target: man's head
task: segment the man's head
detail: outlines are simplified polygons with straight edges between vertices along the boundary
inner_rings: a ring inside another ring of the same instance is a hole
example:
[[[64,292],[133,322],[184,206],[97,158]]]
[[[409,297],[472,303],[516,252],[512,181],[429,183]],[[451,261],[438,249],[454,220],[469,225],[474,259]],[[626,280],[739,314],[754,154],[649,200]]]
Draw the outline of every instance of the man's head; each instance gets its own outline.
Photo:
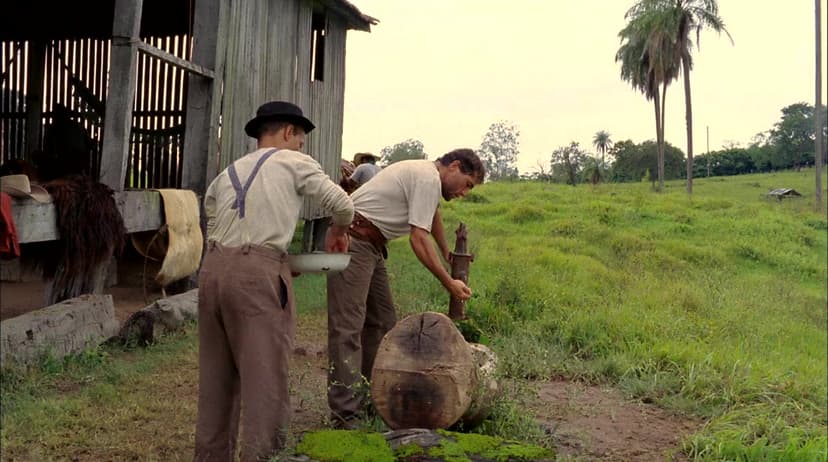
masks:
[[[256,116],[245,125],[245,131],[248,135],[257,139],[260,147],[270,146],[296,150],[302,150],[305,140],[305,135],[315,128],[314,124],[304,116],[301,109],[292,103],[281,101],[273,101],[264,104],[258,108]]]
[[[362,153],[357,153],[354,157],[354,164],[359,165],[364,163],[375,164],[378,158],[371,153],[364,152]]]
[[[457,197],[464,197],[474,186],[483,182],[485,178],[485,168],[477,155],[473,150],[465,148],[457,149],[445,154],[438,159],[442,190],[442,195],[445,200],[450,200]]]

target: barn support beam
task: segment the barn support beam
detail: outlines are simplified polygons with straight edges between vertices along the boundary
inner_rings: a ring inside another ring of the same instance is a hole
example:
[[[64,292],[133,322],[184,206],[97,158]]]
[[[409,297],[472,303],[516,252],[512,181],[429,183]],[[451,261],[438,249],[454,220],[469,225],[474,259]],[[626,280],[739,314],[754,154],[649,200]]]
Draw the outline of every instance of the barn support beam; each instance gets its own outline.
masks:
[[[143,0],[116,0],[115,5],[113,25],[113,35],[111,51],[109,85],[106,105],[101,170],[101,181],[116,191],[123,191],[130,145],[129,141],[132,122],[132,113],[136,84],[137,45],[139,37]]]
[[[31,161],[33,152],[40,148],[40,142],[42,126],[42,100],[43,90],[46,42],[42,40],[33,40],[29,42],[28,55],[26,107],[27,114],[26,117],[26,133],[25,156],[26,160]]]
[[[226,15],[227,9],[226,0],[201,0],[195,3],[192,63],[203,68],[213,70],[213,77],[189,73],[183,157],[182,188],[192,190],[199,195],[205,194],[207,185],[218,174],[218,121],[221,108],[221,93],[224,62],[224,54],[218,51],[224,49],[224,37],[227,27]]]

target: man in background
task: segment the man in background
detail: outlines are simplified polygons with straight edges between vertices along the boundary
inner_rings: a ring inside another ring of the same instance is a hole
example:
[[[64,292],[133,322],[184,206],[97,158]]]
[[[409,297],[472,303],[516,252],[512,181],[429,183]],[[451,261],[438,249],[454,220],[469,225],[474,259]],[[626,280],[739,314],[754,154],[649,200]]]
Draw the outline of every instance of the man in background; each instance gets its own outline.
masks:
[[[346,191],[351,193],[371,179],[383,169],[377,165],[376,166],[377,157],[370,153],[357,153],[354,158],[354,162],[355,168],[351,174],[347,179],[347,183]]]

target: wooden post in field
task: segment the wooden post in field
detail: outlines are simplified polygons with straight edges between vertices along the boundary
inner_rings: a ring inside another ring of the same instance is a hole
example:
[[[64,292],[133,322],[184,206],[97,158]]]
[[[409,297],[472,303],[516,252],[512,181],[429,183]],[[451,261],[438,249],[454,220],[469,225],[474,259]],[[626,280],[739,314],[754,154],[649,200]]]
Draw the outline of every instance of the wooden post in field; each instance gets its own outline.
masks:
[[[470,266],[470,262],[473,261],[473,255],[467,253],[467,232],[465,224],[461,222],[458,228],[455,232],[456,236],[455,250],[451,254],[452,258],[451,267],[451,274],[452,278],[461,280],[468,285],[468,279]],[[465,301],[456,298],[452,296],[450,299],[449,310],[449,316],[453,321],[465,319]]]

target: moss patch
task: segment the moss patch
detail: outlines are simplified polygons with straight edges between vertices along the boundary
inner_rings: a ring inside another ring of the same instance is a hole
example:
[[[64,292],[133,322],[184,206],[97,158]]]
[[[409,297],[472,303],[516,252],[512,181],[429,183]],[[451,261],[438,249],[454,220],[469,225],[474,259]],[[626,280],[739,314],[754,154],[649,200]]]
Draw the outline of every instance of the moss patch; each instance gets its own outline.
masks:
[[[301,443],[296,447],[296,452],[321,462],[401,462],[421,460],[424,456],[447,462],[498,461],[505,462],[552,460],[553,451],[535,446],[523,445],[498,438],[479,434],[467,434],[437,430],[443,438],[438,445],[428,448],[424,448],[412,443],[399,447],[394,453],[381,434],[358,431],[332,430],[324,430],[306,434]]]
[[[381,434],[355,431],[335,430],[325,430],[306,434],[296,450],[301,453],[321,462],[395,462],[395,457],[392,451]]]
[[[467,434],[438,430],[439,434],[448,437],[437,447],[431,448],[428,453],[430,456],[443,457],[445,461],[458,462],[472,461],[467,457],[473,455],[483,459],[500,462],[515,461],[528,461],[552,459],[554,454],[551,450],[540,447],[515,443],[489,436],[477,434]]]

